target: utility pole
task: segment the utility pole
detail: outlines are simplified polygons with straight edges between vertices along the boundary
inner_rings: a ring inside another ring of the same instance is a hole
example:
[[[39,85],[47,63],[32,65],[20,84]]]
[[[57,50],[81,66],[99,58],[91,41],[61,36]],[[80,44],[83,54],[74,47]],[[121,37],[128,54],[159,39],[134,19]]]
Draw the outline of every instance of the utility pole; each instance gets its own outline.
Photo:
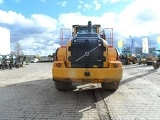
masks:
[[[148,47],[149,51],[148,50],[149,54],[150,55],[152,47],[151,49],[151,41],[148,36],[148,45],[149,43]]]
[[[131,40],[131,44],[130,49],[133,55],[135,52],[135,48],[134,43],[134,39],[131,38],[131,36],[129,36]]]
[[[47,44],[45,45],[46,57],[46,62],[47,60]]]
[[[31,62],[31,48],[29,48],[30,60]]]

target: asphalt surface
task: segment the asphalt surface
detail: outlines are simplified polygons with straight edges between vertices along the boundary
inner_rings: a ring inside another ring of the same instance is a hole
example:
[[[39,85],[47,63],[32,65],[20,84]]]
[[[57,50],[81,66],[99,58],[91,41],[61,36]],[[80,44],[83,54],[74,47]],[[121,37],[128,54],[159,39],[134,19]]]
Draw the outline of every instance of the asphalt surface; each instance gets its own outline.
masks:
[[[0,70],[0,120],[160,120],[160,69],[154,70],[152,66],[142,65],[138,65],[134,64],[123,66],[123,78],[121,82],[118,90],[114,92],[106,91],[102,90],[100,84],[89,84],[73,83],[73,90],[69,91],[59,91],[55,89],[54,81],[53,83],[51,71],[52,65],[51,61],[46,63],[32,63],[23,67],[19,69],[15,68],[11,70]]]

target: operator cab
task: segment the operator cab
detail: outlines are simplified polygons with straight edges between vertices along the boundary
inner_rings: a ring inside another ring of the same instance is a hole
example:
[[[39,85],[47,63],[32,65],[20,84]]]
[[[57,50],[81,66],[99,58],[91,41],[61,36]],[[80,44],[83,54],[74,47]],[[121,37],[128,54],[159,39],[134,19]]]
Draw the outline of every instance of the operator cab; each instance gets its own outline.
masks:
[[[98,34],[93,31],[93,28],[91,23],[89,20],[88,24],[87,31],[86,33],[77,33],[71,40],[71,47],[70,45],[68,49],[71,53],[71,56],[68,57],[68,59],[71,63],[71,67],[76,68],[91,68],[96,66],[97,67],[103,67],[103,62],[107,61],[106,60],[106,57],[103,56],[103,54],[106,50],[106,49],[103,44],[106,43]]]

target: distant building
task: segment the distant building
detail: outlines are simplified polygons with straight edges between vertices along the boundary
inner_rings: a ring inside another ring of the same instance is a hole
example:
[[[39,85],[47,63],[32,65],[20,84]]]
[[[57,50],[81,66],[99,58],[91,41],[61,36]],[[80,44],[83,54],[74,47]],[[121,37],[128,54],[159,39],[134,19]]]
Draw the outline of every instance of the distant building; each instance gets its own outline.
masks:
[[[142,52],[142,47],[135,47],[135,54],[143,53]],[[149,48],[149,53],[151,53],[155,50],[157,49],[155,48]],[[128,50],[130,50],[130,47],[125,48]]]
[[[135,53],[138,54],[138,53],[142,53],[142,47],[136,47],[135,49]],[[149,53],[148,54],[152,53],[155,49],[156,51],[156,48],[149,48]]]
[[[6,29],[7,28],[0,27],[0,54],[4,55],[9,54],[10,54],[10,30]]]
[[[53,57],[45,56],[41,56],[37,57],[36,58],[38,58],[38,61],[41,62],[52,62],[53,61]],[[30,61],[34,58],[35,58],[35,56],[36,55],[25,55],[26,57],[26,61]]]

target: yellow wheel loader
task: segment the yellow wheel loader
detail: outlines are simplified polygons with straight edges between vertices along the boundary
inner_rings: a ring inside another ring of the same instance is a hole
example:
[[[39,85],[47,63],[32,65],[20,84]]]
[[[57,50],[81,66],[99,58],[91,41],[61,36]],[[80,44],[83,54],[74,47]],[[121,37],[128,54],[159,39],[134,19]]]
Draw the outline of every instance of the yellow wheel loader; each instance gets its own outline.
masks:
[[[132,64],[136,64],[137,62],[137,57],[133,54],[132,53],[130,50],[125,50],[127,49],[123,50],[120,58],[121,60],[119,61],[121,61],[123,65],[129,65],[132,61]]]
[[[122,64],[118,59],[118,51],[111,44],[110,46],[107,42],[107,38],[108,39],[106,35],[100,35],[100,25],[92,25],[91,20],[90,22],[89,20],[88,25],[73,25],[72,39],[68,40],[67,44],[66,45],[62,45],[56,50],[52,69],[52,74],[53,80],[55,84],[56,89],[62,91],[66,90],[70,90],[72,87],[72,82],[89,83],[101,83],[102,87],[102,89],[109,90],[114,90],[114,91],[118,89],[120,81],[122,78],[123,69],[122,68]],[[111,35],[110,39],[113,39]]]

